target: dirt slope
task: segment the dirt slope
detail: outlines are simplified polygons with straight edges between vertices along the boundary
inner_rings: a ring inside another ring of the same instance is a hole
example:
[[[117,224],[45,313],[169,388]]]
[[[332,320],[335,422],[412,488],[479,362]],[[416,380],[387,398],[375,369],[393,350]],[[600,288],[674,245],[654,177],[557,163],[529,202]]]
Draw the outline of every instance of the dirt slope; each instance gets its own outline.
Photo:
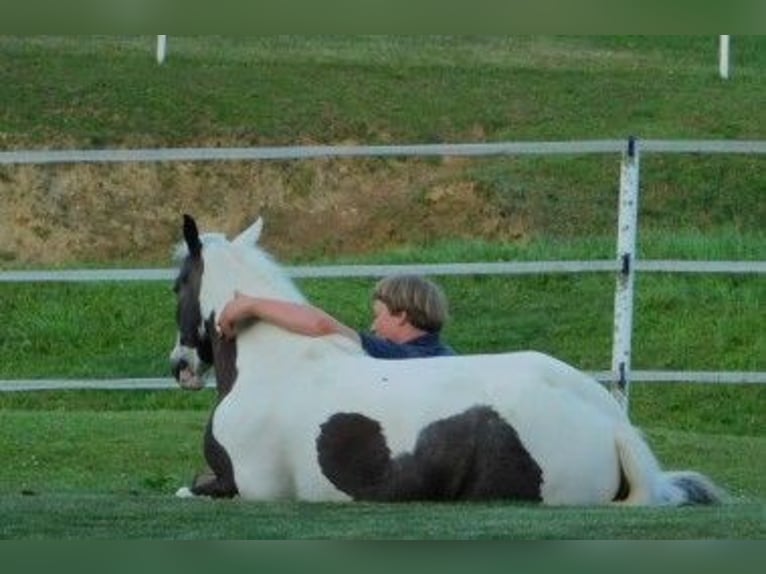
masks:
[[[85,262],[167,264],[173,246],[180,238],[181,213],[194,214],[204,229],[235,233],[261,215],[267,220],[264,244],[282,259],[369,251],[404,244],[459,237],[507,239],[525,235],[525,223],[520,216],[504,213],[462,173],[464,160],[454,159],[441,161],[356,159],[352,160],[314,160],[302,162],[246,162],[24,166],[5,167],[0,170],[0,261],[4,266],[66,264]]]

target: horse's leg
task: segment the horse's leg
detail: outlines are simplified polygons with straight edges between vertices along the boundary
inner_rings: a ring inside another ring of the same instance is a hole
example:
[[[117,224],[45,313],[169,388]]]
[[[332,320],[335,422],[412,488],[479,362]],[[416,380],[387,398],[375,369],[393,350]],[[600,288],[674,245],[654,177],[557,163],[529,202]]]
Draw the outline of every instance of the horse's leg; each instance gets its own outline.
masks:
[[[236,495],[238,491],[234,479],[232,463],[228,454],[214,436],[212,430],[212,423],[213,417],[211,416],[206,427],[204,438],[204,450],[205,458],[213,474],[205,473],[197,476],[191,488],[182,488],[176,494],[181,497],[190,496],[207,496],[215,498],[230,498]]]

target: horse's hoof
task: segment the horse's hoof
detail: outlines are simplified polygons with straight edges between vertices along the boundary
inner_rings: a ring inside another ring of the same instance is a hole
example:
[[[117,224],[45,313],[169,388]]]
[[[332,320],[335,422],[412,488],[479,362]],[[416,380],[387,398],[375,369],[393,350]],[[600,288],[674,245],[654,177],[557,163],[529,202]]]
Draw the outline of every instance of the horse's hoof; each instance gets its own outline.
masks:
[[[175,496],[179,498],[192,498],[195,496],[194,494],[189,487],[184,486],[180,488],[176,491]]]

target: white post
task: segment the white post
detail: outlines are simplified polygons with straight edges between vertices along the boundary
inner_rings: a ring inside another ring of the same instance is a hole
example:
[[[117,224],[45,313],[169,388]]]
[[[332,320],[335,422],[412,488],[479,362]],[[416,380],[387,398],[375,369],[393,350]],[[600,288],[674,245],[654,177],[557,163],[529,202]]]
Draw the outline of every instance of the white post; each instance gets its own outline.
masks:
[[[167,35],[157,35],[157,45],[156,56],[158,64],[163,64],[166,56],[167,39]]]
[[[729,79],[729,61],[730,35],[719,35],[719,74],[722,79]]]
[[[613,336],[612,369],[613,378],[611,390],[626,411],[628,407],[631,361],[631,344],[633,313],[637,230],[639,178],[639,152],[637,140],[631,137],[621,163],[618,224],[617,253],[620,269],[617,275],[614,308],[614,329]]]

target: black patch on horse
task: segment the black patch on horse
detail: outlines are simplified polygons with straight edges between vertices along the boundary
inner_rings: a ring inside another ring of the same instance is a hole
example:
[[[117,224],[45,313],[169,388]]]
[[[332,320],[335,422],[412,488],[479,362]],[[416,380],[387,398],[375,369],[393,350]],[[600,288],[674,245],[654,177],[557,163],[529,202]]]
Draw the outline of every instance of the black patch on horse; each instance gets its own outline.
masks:
[[[462,413],[431,423],[420,432],[413,452],[392,457],[379,423],[360,413],[337,413],[321,425],[317,441],[318,461],[323,473],[336,487],[357,500],[389,501],[428,500],[440,501],[510,499],[541,502],[542,471],[522,443],[516,431],[489,406],[476,406]]]
[[[226,339],[219,334],[216,327],[215,315],[212,313],[206,322],[205,327],[207,337],[211,342],[211,347],[214,367],[216,378],[216,385],[219,403],[230,392],[234,385],[238,375],[236,364],[237,358],[237,350],[236,339]]]
[[[209,337],[200,337],[200,326],[202,322],[202,316],[199,302],[202,278],[204,270],[204,262],[198,251],[196,256],[190,252],[181,265],[180,269],[173,288],[177,298],[176,315],[176,321],[179,333],[179,341],[181,345],[195,349],[201,361],[209,365],[213,363],[212,349]],[[178,373],[188,365],[174,365],[174,376],[178,377]]]
[[[212,357],[216,378],[217,402],[211,413],[205,430],[203,446],[205,459],[209,466],[211,472],[204,472],[197,476],[191,489],[194,494],[216,497],[234,497],[238,492],[234,477],[233,466],[230,458],[224,447],[217,440],[212,432],[213,419],[217,407],[233,387],[238,375],[236,367],[237,349],[236,340],[227,340],[219,335],[215,326],[215,315],[211,313],[205,324],[206,339],[211,341]]]
[[[721,502],[720,495],[708,485],[697,477],[687,474],[679,474],[672,477],[672,482],[685,493],[686,499],[683,505],[711,505]]]

